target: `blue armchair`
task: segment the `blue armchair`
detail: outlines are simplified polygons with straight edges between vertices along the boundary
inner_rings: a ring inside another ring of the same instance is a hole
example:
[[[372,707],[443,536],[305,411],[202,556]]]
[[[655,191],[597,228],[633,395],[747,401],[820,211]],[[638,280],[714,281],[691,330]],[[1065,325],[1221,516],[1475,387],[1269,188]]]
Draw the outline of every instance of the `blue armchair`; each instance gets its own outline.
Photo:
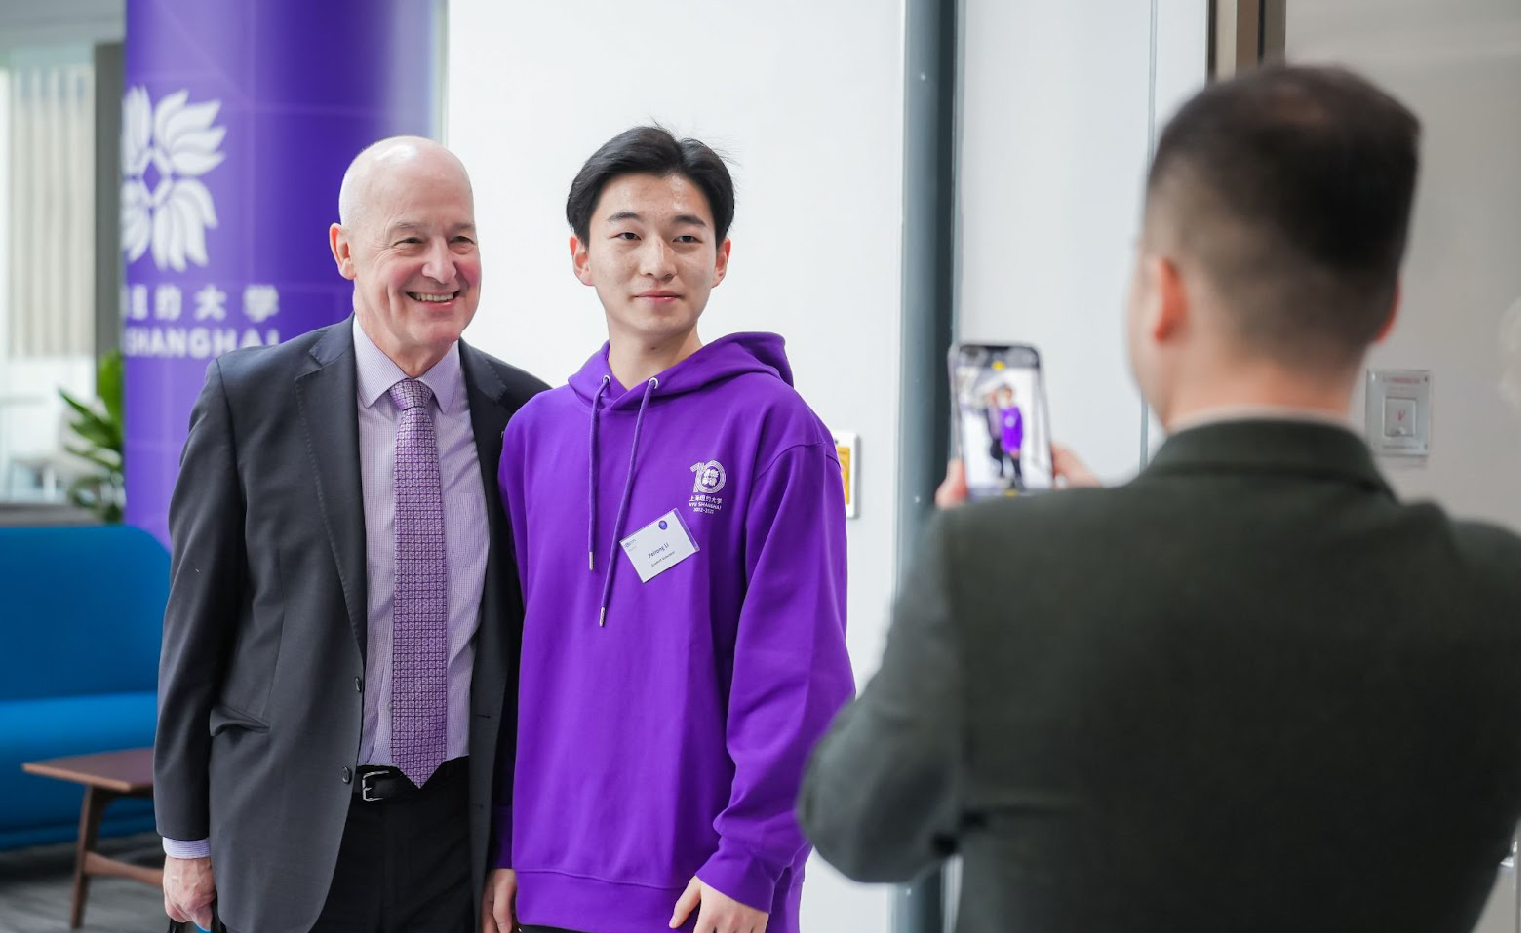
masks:
[[[22,773],[19,765],[25,761],[151,745],[156,722],[156,685],[163,616],[169,590],[169,557],[163,546],[147,532],[129,526],[84,526],[76,527],[0,527],[0,849],[74,839],[78,829],[81,787]],[[152,809],[148,801],[122,801],[106,811],[101,835],[117,835],[152,829]]]

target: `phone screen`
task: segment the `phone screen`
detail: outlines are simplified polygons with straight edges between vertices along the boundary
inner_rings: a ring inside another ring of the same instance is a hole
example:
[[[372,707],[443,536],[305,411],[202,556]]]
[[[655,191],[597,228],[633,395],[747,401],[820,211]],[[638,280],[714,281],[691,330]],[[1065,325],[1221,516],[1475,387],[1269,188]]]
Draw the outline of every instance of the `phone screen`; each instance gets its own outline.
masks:
[[[998,345],[964,344],[951,351],[951,384],[955,423],[969,498],[1015,495],[1052,488],[1052,467],[1040,354],[1029,345]]]

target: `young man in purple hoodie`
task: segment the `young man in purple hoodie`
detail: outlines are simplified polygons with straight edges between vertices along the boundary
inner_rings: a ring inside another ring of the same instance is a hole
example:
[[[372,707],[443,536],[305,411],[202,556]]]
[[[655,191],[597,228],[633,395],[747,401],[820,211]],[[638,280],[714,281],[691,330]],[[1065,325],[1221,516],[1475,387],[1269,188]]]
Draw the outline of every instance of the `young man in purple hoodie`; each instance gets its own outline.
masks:
[[[499,807],[496,866],[487,891],[487,932],[566,930],[582,933],[652,933],[669,928],[706,933],[795,933],[807,847],[794,813],[806,754],[854,689],[845,641],[846,544],[842,481],[830,433],[795,391],[779,335],[739,332],[704,345],[696,328],[711,291],[726,275],[734,197],[723,160],[701,142],[643,126],[615,136],[588,160],[571,185],[567,208],[574,275],[598,291],[610,338],[565,385],[528,403],[504,433],[498,480],[510,520],[525,602],[516,752]]]

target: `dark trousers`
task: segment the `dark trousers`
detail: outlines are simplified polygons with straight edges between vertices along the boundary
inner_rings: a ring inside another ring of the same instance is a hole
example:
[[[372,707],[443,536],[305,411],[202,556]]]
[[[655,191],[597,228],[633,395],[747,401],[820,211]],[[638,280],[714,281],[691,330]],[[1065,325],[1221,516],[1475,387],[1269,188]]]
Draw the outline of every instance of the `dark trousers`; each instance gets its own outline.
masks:
[[[373,803],[364,802],[356,795],[351,803],[328,898],[312,933],[474,933],[474,898],[470,857],[467,758],[458,758],[443,764],[422,788],[404,796]]]

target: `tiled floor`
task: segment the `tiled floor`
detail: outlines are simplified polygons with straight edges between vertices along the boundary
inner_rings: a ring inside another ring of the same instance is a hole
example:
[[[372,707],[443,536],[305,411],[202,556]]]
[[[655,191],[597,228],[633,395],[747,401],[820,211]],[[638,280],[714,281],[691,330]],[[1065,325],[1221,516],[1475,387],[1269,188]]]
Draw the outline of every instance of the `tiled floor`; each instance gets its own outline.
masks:
[[[67,933],[74,854],[72,843],[0,852],[0,933]],[[116,878],[92,878],[81,933],[163,933],[168,923],[159,889],[139,882]],[[101,841],[101,853],[147,864],[162,857],[159,838],[151,833]]]

